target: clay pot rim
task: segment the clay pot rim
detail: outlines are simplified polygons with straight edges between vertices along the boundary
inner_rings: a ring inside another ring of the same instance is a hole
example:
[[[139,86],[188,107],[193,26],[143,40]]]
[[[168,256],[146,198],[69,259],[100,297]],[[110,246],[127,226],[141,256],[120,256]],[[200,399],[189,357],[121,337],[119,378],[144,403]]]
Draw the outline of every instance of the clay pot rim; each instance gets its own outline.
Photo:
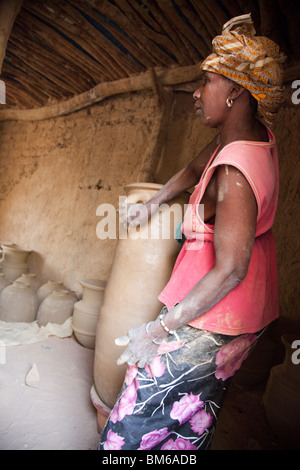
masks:
[[[143,182],[135,182],[137,183],[132,183],[124,186],[125,191],[126,190],[139,189],[154,190],[158,190],[162,188],[163,186],[162,184]]]
[[[27,250],[23,249],[17,245],[15,244],[3,244],[1,245],[2,249],[7,249],[11,251],[25,253],[30,253],[33,251],[31,250]]]
[[[46,297],[49,297],[53,295],[56,296],[60,296],[65,295],[70,293],[69,290],[65,289],[57,289],[59,290],[55,290],[48,296]]]
[[[87,287],[93,290],[98,290],[98,291],[106,289],[107,281],[105,281],[97,279],[84,279],[80,281],[80,283],[83,287]]]
[[[30,285],[30,284],[25,281],[19,280],[16,279],[16,280],[11,283],[8,287],[12,286],[16,286],[22,288],[26,288],[32,290],[33,293],[33,290]]]

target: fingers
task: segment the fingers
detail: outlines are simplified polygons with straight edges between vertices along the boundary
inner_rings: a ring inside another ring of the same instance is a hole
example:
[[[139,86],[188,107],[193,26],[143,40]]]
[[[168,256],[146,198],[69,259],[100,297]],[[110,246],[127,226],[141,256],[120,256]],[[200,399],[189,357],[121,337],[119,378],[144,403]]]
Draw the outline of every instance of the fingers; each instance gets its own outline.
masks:
[[[117,360],[117,365],[121,365],[127,362],[129,365],[133,365],[136,363],[129,363],[129,361],[132,362],[132,356],[129,350],[127,349]]]
[[[129,225],[134,227],[141,224],[142,221],[148,219],[148,212],[146,206],[142,203],[133,203],[121,202],[119,205],[119,222],[125,226]]]
[[[146,359],[142,359],[137,362],[137,366],[140,368],[144,368],[147,364],[147,360]]]
[[[129,334],[127,334],[119,338],[116,338],[115,340],[115,344],[118,346],[126,346],[128,345],[130,341],[130,337]]]
[[[125,346],[129,345],[130,341],[130,336],[128,332],[127,334],[119,338],[116,338],[115,340],[115,344],[118,346]],[[120,365],[127,363],[131,356],[131,354],[128,348],[121,354],[121,355],[117,360],[117,364]]]
[[[141,368],[145,368],[145,365],[150,364],[156,355],[157,353],[157,347],[148,337],[145,324],[129,330],[126,335],[115,339],[115,344],[118,346],[127,346],[127,347],[120,356],[117,360],[117,364],[120,365],[126,363],[131,366],[136,365]]]

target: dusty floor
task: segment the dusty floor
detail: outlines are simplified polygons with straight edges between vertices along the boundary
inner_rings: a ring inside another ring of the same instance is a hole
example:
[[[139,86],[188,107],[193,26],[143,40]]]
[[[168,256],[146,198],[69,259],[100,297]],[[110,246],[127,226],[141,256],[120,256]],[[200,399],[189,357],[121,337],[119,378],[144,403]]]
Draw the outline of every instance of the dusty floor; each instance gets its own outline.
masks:
[[[88,396],[92,382],[93,351],[82,347],[73,337],[62,339],[51,337],[41,343],[7,347],[5,361],[0,366],[0,450],[92,450],[97,448],[99,437],[96,426],[96,414]],[[261,398],[264,386],[249,392],[231,385],[225,403],[220,415],[217,429],[211,450],[279,450],[280,448],[265,418]],[[39,373],[39,380],[30,386],[26,385],[25,378],[34,363]]]

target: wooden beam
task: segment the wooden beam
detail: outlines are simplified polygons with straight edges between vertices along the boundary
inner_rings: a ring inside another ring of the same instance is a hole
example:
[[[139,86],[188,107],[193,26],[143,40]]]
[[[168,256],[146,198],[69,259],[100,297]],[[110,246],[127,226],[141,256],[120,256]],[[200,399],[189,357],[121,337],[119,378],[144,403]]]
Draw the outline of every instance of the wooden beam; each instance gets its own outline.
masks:
[[[64,115],[74,112],[96,103],[108,97],[119,94],[150,89],[153,89],[153,71],[149,70],[142,74],[118,80],[101,83],[90,90],[67,100],[51,105],[33,109],[26,110],[6,109],[0,110],[0,121],[9,120],[23,120],[28,121],[41,120]],[[161,86],[170,86],[199,79],[201,76],[200,64],[190,66],[169,68],[165,70],[156,71],[157,76]]]
[[[104,100],[105,98],[119,94],[152,89],[154,88],[153,75],[153,70],[149,70],[145,73],[118,80],[101,83],[90,90],[67,100],[62,101],[56,104],[32,109],[0,109],[0,121],[13,120],[20,120],[29,121],[42,120],[69,114]],[[161,87],[172,86],[182,84],[199,80],[202,74],[200,67],[200,63],[191,66],[170,68],[163,70],[155,70],[157,78]],[[300,73],[300,65],[298,64],[284,71],[284,81],[289,82],[298,78]]]
[[[7,43],[14,23],[15,19],[21,8],[22,4],[22,0],[1,0],[0,3],[0,73],[1,73],[3,61],[5,57]]]

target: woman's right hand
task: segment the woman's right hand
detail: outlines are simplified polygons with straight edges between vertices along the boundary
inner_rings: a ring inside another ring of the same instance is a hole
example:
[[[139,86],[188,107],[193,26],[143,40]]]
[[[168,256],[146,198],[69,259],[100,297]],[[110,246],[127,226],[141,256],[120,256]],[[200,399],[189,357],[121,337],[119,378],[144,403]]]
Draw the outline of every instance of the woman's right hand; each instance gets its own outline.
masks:
[[[150,215],[150,211],[147,204],[141,203],[129,203],[125,201],[120,203],[119,208],[119,218],[120,222],[127,228],[127,226],[137,226],[142,224],[148,221]]]

